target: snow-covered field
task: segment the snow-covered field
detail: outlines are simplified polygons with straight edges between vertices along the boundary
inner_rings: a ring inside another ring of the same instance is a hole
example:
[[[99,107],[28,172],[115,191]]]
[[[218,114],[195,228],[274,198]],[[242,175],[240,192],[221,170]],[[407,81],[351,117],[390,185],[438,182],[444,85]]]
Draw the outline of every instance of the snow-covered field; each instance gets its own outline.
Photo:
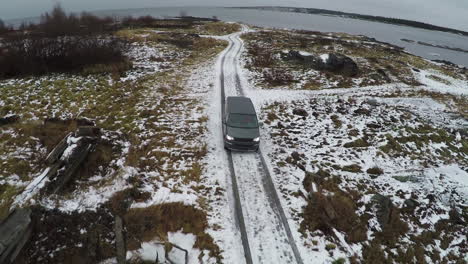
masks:
[[[251,52],[243,52],[242,73],[247,94],[255,101],[264,125],[262,131],[262,151],[267,154],[276,186],[281,192],[282,204],[286,208],[302,248],[301,254],[306,263],[330,263],[334,261],[374,263],[410,262],[449,263],[464,263],[468,251],[466,223],[467,219],[468,153],[466,107],[468,88],[466,77],[455,78],[437,70],[440,64],[430,62],[435,68],[411,72],[411,78],[422,84],[417,86],[399,82],[395,78],[394,83],[355,88],[334,88],[326,81],[321,84],[325,90],[310,91],[300,90],[301,83],[290,86],[265,87],[263,75],[251,67]],[[291,75],[301,79],[320,74],[313,70],[298,72],[292,69]],[[379,194],[388,197],[386,210],[380,209]],[[255,33],[250,33],[247,42],[255,38]],[[355,84],[363,83],[355,80]]]
[[[35,258],[38,263],[61,263],[72,257],[87,257],[80,249],[95,233],[105,238],[101,242],[98,260],[114,256],[113,250],[109,251],[115,241],[112,229],[114,215],[120,214],[126,222],[125,230],[135,230],[128,238],[128,258],[133,261],[150,260],[155,253],[150,243],[162,243],[162,250],[168,245],[178,246],[188,250],[191,261],[215,262],[221,258],[218,247],[208,233],[209,229],[220,229],[213,223],[209,224],[207,218],[211,203],[219,199],[224,190],[219,183],[205,177],[205,161],[207,149],[206,127],[207,117],[205,97],[213,91],[216,73],[212,71],[216,55],[223,50],[225,43],[208,37],[196,38],[190,35],[149,32],[126,32],[126,36],[139,36],[144,33],[148,40],[134,41],[128,55],[135,67],[121,76],[102,75],[86,76],[59,74],[34,78],[1,81],[1,112],[18,115],[19,121],[1,127],[0,155],[3,163],[0,181],[2,193],[2,219],[9,210],[19,206],[33,206],[35,219],[42,219],[31,240],[36,244],[23,250],[28,253],[20,261],[29,262],[28,258]],[[59,140],[78,125],[83,120],[94,122],[101,130],[101,138],[96,149],[85,162],[84,168],[79,170],[74,181],[57,195],[49,195],[43,187],[48,184],[48,179],[41,179],[48,169],[42,161]],[[147,220],[139,215],[158,215],[163,211],[165,219],[174,219],[175,223],[166,227],[157,225],[148,230],[139,228]],[[190,49],[168,44],[171,38],[187,38],[194,43]],[[171,259],[181,259],[176,250],[168,251]],[[54,218],[63,218],[60,229],[55,229]],[[17,160],[30,161],[24,165],[18,164]],[[72,224],[80,218],[88,220]],[[192,239],[194,243],[189,243],[184,239]],[[68,234],[66,239],[60,234]]]
[[[102,237],[98,260],[104,263],[115,263],[113,223],[115,215],[120,215],[126,223],[128,259],[131,263],[150,261],[185,263],[186,256],[190,263],[244,263],[249,262],[239,223],[231,173],[235,174],[252,263],[466,263],[468,252],[467,240],[468,204],[467,78],[459,67],[448,74],[449,66],[420,60],[404,54],[405,69],[393,71],[394,61],[379,57],[391,48],[362,37],[334,34],[291,33],[291,38],[283,38],[289,32],[274,33],[270,31],[253,31],[244,27],[242,32],[224,36],[201,36],[192,50],[156,41],[134,41],[129,55],[136,68],[119,77],[107,75],[90,77],[62,75],[1,81],[0,116],[17,114],[20,122],[0,127],[0,184],[2,208],[1,215],[5,215],[9,206],[30,205],[39,207],[35,213],[42,220],[25,255],[42,263],[65,262],[71,256],[79,258],[91,250],[87,242]],[[45,195],[36,182],[47,170],[41,162],[58,140],[76,127],[79,119],[92,120],[102,129],[103,138],[88,166],[64,192],[57,195]],[[353,80],[320,71],[283,67],[297,82],[272,87],[265,82],[263,73],[252,65],[252,44],[264,45],[269,33],[274,43],[271,53],[280,61],[282,50],[299,49],[303,55],[316,54],[325,62],[330,50],[346,52],[362,66],[363,74]],[[261,154],[228,153],[224,150],[221,126],[221,87],[227,95],[244,95],[253,99],[261,123]],[[142,39],[175,37],[161,31],[138,31],[131,33]],[[390,81],[375,77],[373,68],[385,65]],[[325,47],[303,44],[304,35],[327,43]],[[372,61],[362,57],[372,46],[378,51]],[[50,117],[65,121],[42,123]],[[273,190],[268,183],[268,176],[273,181]],[[220,81],[221,71],[224,76],[224,86]],[[329,41],[339,41],[335,47]]]

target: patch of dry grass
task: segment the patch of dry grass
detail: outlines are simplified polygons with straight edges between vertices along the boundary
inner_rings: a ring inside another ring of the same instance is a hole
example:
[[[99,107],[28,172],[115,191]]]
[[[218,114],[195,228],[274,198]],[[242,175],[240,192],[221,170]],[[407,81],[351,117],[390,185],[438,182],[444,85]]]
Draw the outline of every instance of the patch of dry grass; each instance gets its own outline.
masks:
[[[197,238],[194,246],[202,250],[208,250],[211,257],[215,258],[218,262],[222,260],[218,246],[214,242],[213,238],[205,232],[208,226],[206,217],[206,213],[191,206],[187,206],[181,203],[170,203],[166,204],[157,205],[146,208],[135,208],[128,211],[124,218],[127,224],[128,244],[128,250],[134,250],[140,248],[141,243],[159,238],[163,241],[168,241],[167,233],[181,231],[184,233],[194,234]]]
[[[343,191],[339,187],[335,177],[330,177],[326,178],[318,175],[329,175],[320,173],[313,177],[315,178],[306,177],[306,179],[314,181],[320,189],[319,191],[310,193],[307,205],[304,209],[303,214],[303,219],[300,230],[303,234],[307,229],[311,232],[318,230],[322,231],[324,235],[334,237],[333,228],[345,233],[345,239],[350,243],[364,242],[367,238],[366,234],[367,230],[365,219],[356,214],[357,207],[356,202],[359,197],[354,197]],[[324,194],[322,190],[333,193],[329,195]]]
[[[239,24],[235,23],[228,23],[220,21],[221,22],[212,22],[206,23],[202,25],[198,28],[200,34],[217,35],[224,35],[231,34],[237,32],[241,30],[241,26]]]

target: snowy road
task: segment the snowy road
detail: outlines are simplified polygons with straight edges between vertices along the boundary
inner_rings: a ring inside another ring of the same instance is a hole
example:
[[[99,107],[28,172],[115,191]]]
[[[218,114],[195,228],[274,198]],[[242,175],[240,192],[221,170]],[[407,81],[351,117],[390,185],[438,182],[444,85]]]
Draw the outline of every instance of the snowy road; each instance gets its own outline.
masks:
[[[263,158],[261,153],[234,153],[228,152],[227,154],[230,165],[230,171],[232,180],[233,194],[235,212],[242,239],[246,263],[303,263],[290,229],[288,222],[269,172],[268,167]],[[223,55],[220,72],[221,94],[221,113],[224,108],[224,96],[244,95],[241,83],[241,77],[238,73],[239,58],[244,44],[239,37],[241,33],[231,34],[227,39],[230,43],[227,52]],[[244,27],[243,31],[248,30]]]

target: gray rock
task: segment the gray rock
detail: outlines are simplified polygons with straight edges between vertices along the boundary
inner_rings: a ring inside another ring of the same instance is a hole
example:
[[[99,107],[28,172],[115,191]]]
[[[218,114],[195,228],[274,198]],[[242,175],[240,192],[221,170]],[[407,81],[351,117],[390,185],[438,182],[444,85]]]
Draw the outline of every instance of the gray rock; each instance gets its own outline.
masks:
[[[418,205],[419,207],[419,203],[416,201],[412,199],[407,199],[404,201],[405,209],[405,210],[410,211],[414,211],[414,210]]]
[[[328,54],[328,58],[326,61],[322,60],[319,56],[311,55],[304,55],[297,51],[291,50],[288,54],[284,56],[285,60],[293,61],[297,63],[302,64],[303,66],[312,68],[316,70],[333,72],[333,73],[345,76],[352,77],[356,76],[359,72],[359,69],[357,65],[351,58],[339,53],[332,53]]]
[[[378,99],[372,98],[369,99],[368,100],[367,98],[366,103],[372,106],[379,106],[379,104],[377,100]]]
[[[352,77],[357,75],[359,71],[359,69],[356,63],[350,58],[344,55],[340,54],[335,54],[331,53],[333,54],[329,54],[329,57],[327,61],[324,65],[325,65],[324,69],[341,75]]]
[[[393,208],[393,204],[390,198],[379,194],[375,194],[372,198],[372,200],[376,206],[377,210],[376,214],[378,222],[383,227],[387,225],[389,223],[390,217],[391,212]]]

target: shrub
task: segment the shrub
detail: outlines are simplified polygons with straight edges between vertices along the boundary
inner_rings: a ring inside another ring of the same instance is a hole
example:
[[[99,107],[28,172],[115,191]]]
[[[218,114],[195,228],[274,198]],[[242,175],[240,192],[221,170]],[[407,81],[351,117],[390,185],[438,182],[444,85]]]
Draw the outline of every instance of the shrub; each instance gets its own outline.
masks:
[[[337,115],[333,115],[332,114],[331,119],[333,122],[336,129],[338,129],[342,127],[342,122]]]
[[[359,138],[354,141],[350,142],[344,144],[344,147],[349,148],[360,148],[369,147],[370,145],[367,140],[366,138]]]
[[[336,245],[334,244],[326,244],[326,250],[332,250],[336,249]]]
[[[271,52],[271,51],[264,47],[255,44],[250,47],[248,51],[251,56],[252,60],[252,66],[257,67],[264,68],[271,67],[275,64],[275,60]]]
[[[263,71],[263,76],[265,81],[269,84],[274,86],[285,85],[289,84],[293,82],[294,82],[294,77],[289,73],[283,69],[281,68],[273,68]]]
[[[357,164],[353,164],[351,165],[343,166],[342,169],[344,171],[350,172],[357,173],[361,172],[361,166],[360,166]]]
[[[376,167],[369,168],[367,171],[368,174],[378,175],[382,175],[384,173],[382,169],[378,167],[374,166]]]

